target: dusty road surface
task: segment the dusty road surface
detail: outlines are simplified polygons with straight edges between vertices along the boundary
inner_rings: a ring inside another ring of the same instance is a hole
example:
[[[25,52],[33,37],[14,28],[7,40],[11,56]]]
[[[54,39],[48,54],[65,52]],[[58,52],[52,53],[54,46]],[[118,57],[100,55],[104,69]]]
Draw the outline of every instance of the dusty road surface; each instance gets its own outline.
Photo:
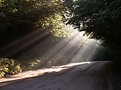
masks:
[[[76,63],[60,66],[55,66],[49,69],[43,69],[31,71],[24,72],[17,75],[12,76],[8,78],[1,78],[0,81],[0,90],[113,90],[112,87],[111,77],[110,68],[111,62],[107,61],[95,61],[97,62],[91,61],[93,62],[86,62]]]

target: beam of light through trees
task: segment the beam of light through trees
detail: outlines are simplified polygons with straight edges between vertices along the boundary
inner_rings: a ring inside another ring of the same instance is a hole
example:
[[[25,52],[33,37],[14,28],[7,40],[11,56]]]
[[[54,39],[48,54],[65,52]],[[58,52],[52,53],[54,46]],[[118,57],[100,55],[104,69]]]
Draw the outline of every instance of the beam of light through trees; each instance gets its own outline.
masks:
[[[85,35],[84,36],[84,32],[80,32],[72,27],[73,26],[67,26],[66,29],[70,34],[68,37],[64,38],[58,38],[52,37],[45,33],[46,34],[43,34],[44,39],[40,39],[42,38],[40,34],[42,33],[40,31],[36,31],[33,33],[21,38],[21,39],[15,42],[9,46],[9,45],[6,47],[13,47],[9,50],[13,52],[7,52],[8,55],[16,54],[16,52],[19,52],[16,57],[16,59],[25,61],[27,62],[29,60],[37,60],[39,61],[38,65],[39,63],[38,67],[42,68],[46,67],[50,67],[56,65],[62,65],[70,63],[80,62],[87,61],[91,60],[100,44],[99,42],[93,39],[89,39],[89,37]],[[22,50],[24,51],[21,51]]]
[[[70,33],[70,35],[68,37],[64,38],[56,38],[54,41],[54,37],[48,37],[37,43],[32,47],[19,55],[17,58],[21,60],[39,60],[39,65],[38,65],[40,68],[49,67],[56,65],[61,65],[71,63],[87,61],[92,60],[92,58],[97,49],[100,44],[99,42],[93,39],[89,39],[89,37],[85,35],[86,36],[83,36],[84,32],[80,32],[77,30],[73,29],[73,27],[71,26],[67,26],[66,28]]]

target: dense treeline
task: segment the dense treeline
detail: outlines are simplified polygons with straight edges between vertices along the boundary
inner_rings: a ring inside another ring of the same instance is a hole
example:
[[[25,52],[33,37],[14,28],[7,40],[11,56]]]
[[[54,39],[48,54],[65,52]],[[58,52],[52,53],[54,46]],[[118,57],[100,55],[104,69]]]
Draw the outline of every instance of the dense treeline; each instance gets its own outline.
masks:
[[[34,29],[38,28],[42,28],[44,29],[49,26],[51,27],[54,33],[58,30],[63,28],[63,22],[66,18],[68,22],[68,24],[72,24],[75,28],[77,28],[81,31],[86,31],[86,34],[90,34],[91,36],[92,37],[100,40],[104,42],[102,43],[107,46],[114,52],[116,56],[115,59],[120,59],[117,61],[120,61],[121,51],[121,41],[120,43],[121,35],[121,0],[63,0],[14,0],[0,0],[0,42],[3,43],[6,41],[9,41],[9,39],[16,39],[14,38],[22,35]],[[70,13],[68,14],[65,18],[65,13]],[[68,7],[68,11],[67,9],[66,7]]]

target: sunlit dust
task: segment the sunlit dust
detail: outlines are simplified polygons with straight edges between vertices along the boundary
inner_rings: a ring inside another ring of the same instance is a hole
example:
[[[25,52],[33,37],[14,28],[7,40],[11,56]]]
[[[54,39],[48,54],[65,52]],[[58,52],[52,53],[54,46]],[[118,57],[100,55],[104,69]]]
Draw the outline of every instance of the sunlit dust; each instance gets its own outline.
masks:
[[[68,37],[62,39],[58,38],[56,38],[56,41],[54,37],[49,37],[45,38],[41,41],[37,43],[29,49],[25,51],[18,56],[17,59],[22,60],[37,60],[35,59],[42,61],[36,65],[38,65],[37,69],[38,68],[43,68],[55,66],[68,64],[71,63],[75,63],[88,61],[92,60],[95,53],[97,49],[100,45],[100,42],[96,40],[92,39],[89,39],[89,36],[84,35],[85,32],[80,32],[76,29],[75,29],[70,25],[69,25],[65,27],[65,28],[68,33],[70,33]],[[37,37],[39,37],[38,35]]]

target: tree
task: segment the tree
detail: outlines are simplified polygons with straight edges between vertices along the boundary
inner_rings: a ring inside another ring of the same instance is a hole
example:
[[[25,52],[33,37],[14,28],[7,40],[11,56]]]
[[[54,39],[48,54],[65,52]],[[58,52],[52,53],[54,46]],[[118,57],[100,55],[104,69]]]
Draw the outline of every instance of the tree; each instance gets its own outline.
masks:
[[[4,38],[14,36],[19,36],[17,35],[21,33],[21,35],[34,29],[39,28],[44,29],[48,27],[49,26],[53,27],[51,28],[53,29],[62,27],[62,25],[58,23],[63,23],[63,14],[65,13],[66,9],[64,6],[63,2],[60,0],[0,0],[0,34],[1,38],[0,39],[4,41]]]
[[[77,0],[71,0],[71,4],[69,5],[67,4],[68,0],[66,0],[66,2],[65,3],[70,10],[71,14],[71,16],[68,20],[68,24],[72,24],[76,29],[77,27],[80,31],[84,31],[87,33],[85,34],[90,34],[92,38],[95,38],[103,41],[105,45],[106,45],[113,50],[116,56],[119,57],[121,56],[121,41],[120,43],[121,37],[121,4],[121,0]],[[73,1],[73,5],[72,2],[72,1]]]

